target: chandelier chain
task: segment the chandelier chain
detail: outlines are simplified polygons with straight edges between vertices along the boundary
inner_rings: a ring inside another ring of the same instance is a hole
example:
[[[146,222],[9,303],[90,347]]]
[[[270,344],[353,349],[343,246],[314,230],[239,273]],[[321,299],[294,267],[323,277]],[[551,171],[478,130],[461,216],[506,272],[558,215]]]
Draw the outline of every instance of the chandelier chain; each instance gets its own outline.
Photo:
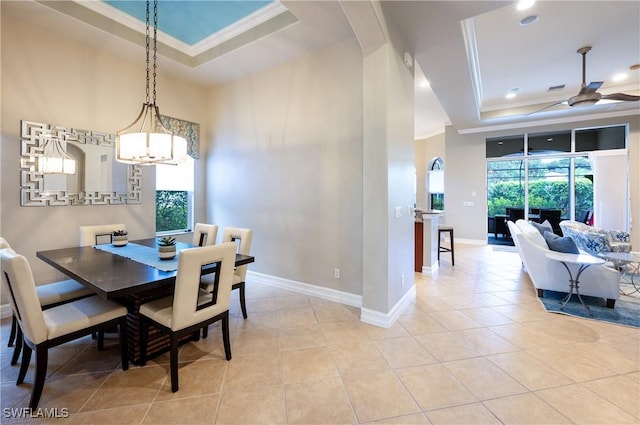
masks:
[[[156,105],[156,88],[157,60],[157,34],[158,4],[158,0],[154,0],[154,15],[153,38],[153,104]]]
[[[149,85],[150,81],[149,68],[150,38],[150,31],[149,8],[149,0],[146,3],[146,61],[146,103],[148,104],[150,99],[149,94]]]

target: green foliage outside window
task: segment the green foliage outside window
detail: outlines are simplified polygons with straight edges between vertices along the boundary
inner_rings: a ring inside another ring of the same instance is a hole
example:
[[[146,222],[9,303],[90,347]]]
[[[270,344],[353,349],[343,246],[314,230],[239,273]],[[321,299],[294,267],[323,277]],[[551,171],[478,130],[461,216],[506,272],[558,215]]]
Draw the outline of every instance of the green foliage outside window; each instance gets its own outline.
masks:
[[[431,198],[431,209],[434,210],[438,210],[443,211],[444,209],[444,194],[430,194]]]
[[[188,191],[171,191],[161,190],[156,192],[156,232],[162,232],[187,229],[188,223]]]
[[[529,208],[562,209],[562,218],[568,218],[569,201],[568,196],[569,190],[567,181],[550,181],[546,179],[529,181]],[[524,208],[523,183],[517,181],[506,181],[490,184],[488,194],[488,214],[491,218],[497,214],[505,214],[507,207],[518,208]],[[576,202],[575,208],[578,213],[586,210],[592,207],[593,193],[593,185],[590,179],[583,177],[578,177],[575,182]]]

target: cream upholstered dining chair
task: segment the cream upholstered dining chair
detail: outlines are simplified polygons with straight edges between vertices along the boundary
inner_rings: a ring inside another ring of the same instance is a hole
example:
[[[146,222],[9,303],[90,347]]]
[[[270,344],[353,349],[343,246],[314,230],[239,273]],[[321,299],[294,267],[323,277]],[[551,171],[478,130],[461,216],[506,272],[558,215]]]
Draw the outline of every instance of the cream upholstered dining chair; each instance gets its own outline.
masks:
[[[140,364],[145,365],[150,325],[161,332],[170,335],[170,368],[172,393],[179,390],[178,373],[178,342],[186,335],[198,335],[201,328],[217,321],[222,320],[222,333],[226,359],[231,360],[231,351],[229,335],[229,307],[236,247],[232,242],[216,245],[181,250],[178,259],[178,265],[174,295],[145,303],[139,309],[141,319]],[[203,265],[216,264],[215,278],[218,293],[212,294],[200,289],[200,279]]]
[[[217,236],[218,229],[218,225],[212,224],[196,223],[193,234],[192,244],[198,246],[202,246],[215,245]]]
[[[226,227],[223,232],[222,243],[234,242],[237,247],[237,252],[244,255],[249,255],[251,246],[252,234],[252,229],[232,227]],[[239,299],[242,313],[245,320],[247,316],[245,294],[245,281],[247,269],[246,265],[233,268],[234,272],[232,289],[239,289]],[[212,277],[208,275],[203,275],[201,279],[206,290],[210,292],[215,292],[215,282],[212,281]],[[208,328],[204,327],[202,331],[203,338],[206,338],[208,334]]]
[[[87,225],[79,227],[79,246],[88,246],[109,243],[113,242],[112,236],[114,231],[121,230],[126,230],[125,224],[103,224],[99,225]],[[104,340],[104,332],[100,332],[97,334],[98,344],[98,348],[101,352],[103,348]],[[95,333],[92,337],[96,338]]]
[[[30,265],[25,257],[8,248],[0,250],[0,259],[4,276],[3,280],[13,312],[23,333],[24,344],[21,365],[17,381],[18,385],[23,383],[28,370],[32,351],[35,350],[35,361],[36,365],[35,376],[29,407],[36,410],[43,390],[47,369],[49,349],[89,334],[109,328],[119,327],[122,370],[128,370],[126,327],[127,309],[119,304],[93,296],[70,302],[44,310],[40,306]]]
[[[93,294],[90,290],[74,280],[70,279],[36,286],[36,292],[42,309],[47,309],[72,301],[87,297]],[[23,342],[22,331],[19,326],[15,315],[13,315],[9,339],[7,346],[11,346],[15,344],[11,361],[11,366],[17,363],[22,347]],[[11,248],[7,240],[0,236],[0,249],[7,248]],[[102,349],[102,345],[98,348]]]
[[[247,228],[226,227],[223,234],[222,242],[235,242],[237,245],[237,253],[249,256],[250,252],[253,230]],[[247,317],[245,294],[245,282],[248,265],[244,265],[235,268],[234,273],[232,289],[239,289],[239,297],[242,313],[245,320]]]
[[[79,238],[80,246],[85,246],[96,245],[104,243],[111,243],[112,233],[117,230],[126,230],[126,226],[123,224],[105,224],[101,225],[95,225],[79,226]]]

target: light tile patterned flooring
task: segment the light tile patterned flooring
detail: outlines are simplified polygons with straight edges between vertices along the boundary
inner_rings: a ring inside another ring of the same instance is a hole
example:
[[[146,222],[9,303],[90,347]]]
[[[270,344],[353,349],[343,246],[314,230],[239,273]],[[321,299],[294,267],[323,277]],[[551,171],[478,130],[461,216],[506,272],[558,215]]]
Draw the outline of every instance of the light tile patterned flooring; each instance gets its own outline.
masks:
[[[248,321],[240,316],[236,293],[232,302],[232,361],[224,361],[219,326],[212,327],[207,339],[181,347],[180,391],[171,394],[166,354],[142,367],[133,366],[125,373],[119,367],[118,348],[114,337],[105,352],[98,352],[90,337],[52,350],[41,408],[68,408],[71,417],[51,422],[99,424],[107,423],[148,424],[156,423],[209,424],[340,424],[371,423],[400,424],[640,424],[640,329],[546,313],[535,296],[535,292],[515,253],[493,251],[491,247],[456,244],[457,266],[451,267],[445,256],[437,276],[416,275],[416,298],[389,330],[359,322],[359,309],[271,287],[248,284]],[[34,370],[30,370],[25,385],[15,386],[18,367],[9,365],[8,320],[2,321],[1,378],[1,407],[27,407]],[[15,418],[1,417],[2,423],[21,422]]]

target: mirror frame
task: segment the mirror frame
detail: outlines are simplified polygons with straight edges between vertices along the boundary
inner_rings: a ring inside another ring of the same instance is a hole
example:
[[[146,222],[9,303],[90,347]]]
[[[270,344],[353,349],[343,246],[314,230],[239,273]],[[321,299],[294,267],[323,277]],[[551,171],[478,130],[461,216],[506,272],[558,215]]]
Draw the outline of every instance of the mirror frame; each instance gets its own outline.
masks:
[[[142,202],[142,171],[140,166],[134,165],[127,165],[127,193],[117,192],[80,192],[76,193],[61,191],[43,192],[44,176],[37,168],[37,160],[42,154],[43,134],[53,134],[63,141],[81,144],[93,144],[115,149],[115,134],[106,133],[72,128],[51,124],[21,120],[21,166],[21,206],[109,205],[138,204]]]

